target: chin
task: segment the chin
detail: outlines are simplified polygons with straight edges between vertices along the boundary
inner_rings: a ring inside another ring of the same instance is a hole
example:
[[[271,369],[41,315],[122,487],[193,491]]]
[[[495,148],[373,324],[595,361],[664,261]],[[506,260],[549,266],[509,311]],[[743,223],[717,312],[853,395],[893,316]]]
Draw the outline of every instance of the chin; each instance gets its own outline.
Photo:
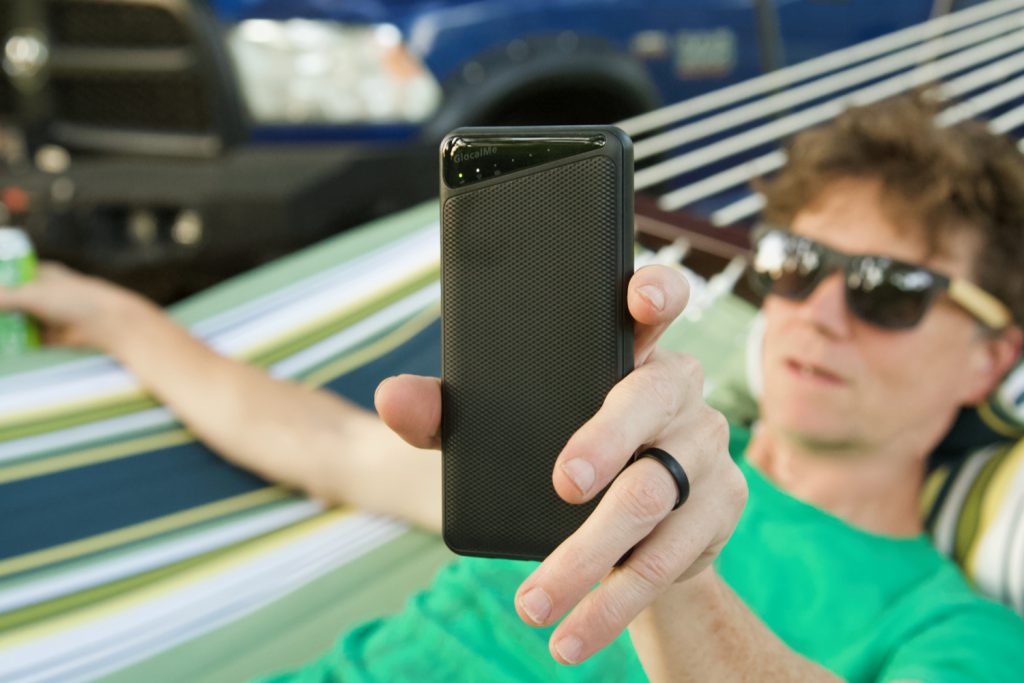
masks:
[[[842,425],[819,423],[814,423],[806,420],[799,423],[785,423],[776,425],[779,432],[785,435],[788,440],[799,444],[808,449],[820,452],[841,452],[857,448],[861,441],[854,434],[850,433],[848,424]]]
[[[844,449],[857,442],[851,419],[853,412],[847,402],[827,393],[799,391],[790,392],[766,391],[762,401],[762,420],[775,431],[810,446],[827,449]]]

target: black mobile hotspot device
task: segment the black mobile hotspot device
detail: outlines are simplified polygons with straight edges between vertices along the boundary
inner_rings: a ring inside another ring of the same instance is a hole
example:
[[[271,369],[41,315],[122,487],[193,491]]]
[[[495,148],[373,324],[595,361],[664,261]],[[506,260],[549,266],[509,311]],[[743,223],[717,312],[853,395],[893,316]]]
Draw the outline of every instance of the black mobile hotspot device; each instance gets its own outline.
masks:
[[[562,502],[552,485],[555,460],[571,435],[597,411],[609,389],[633,368],[633,331],[626,304],[627,282],[633,270],[633,229],[632,144],[625,132],[610,126],[464,128],[453,131],[441,142],[443,538],[459,554],[542,560],[589,516],[600,497],[583,506]]]

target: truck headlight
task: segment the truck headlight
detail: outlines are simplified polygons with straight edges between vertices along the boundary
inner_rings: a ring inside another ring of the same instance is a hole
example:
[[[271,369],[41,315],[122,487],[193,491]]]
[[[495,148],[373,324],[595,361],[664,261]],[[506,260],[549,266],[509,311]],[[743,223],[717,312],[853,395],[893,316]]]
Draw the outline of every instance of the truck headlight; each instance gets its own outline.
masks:
[[[405,46],[398,28],[390,24],[353,25],[327,21],[292,19],[284,21],[254,19],[240,22],[228,31],[227,40],[241,83],[241,90],[251,116],[257,123],[354,123],[419,122],[431,115],[440,104],[441,90],[435,78]]]

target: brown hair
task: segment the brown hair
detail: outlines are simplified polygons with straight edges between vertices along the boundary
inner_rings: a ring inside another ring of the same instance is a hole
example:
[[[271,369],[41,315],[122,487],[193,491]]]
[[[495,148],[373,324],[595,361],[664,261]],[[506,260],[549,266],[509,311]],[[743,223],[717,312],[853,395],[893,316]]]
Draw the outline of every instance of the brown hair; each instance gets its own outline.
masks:
[[[933,120],[939,108],[920,92],[866,106],[849,109],[829,125],[800,133],[787,145],[788,163],[777,175],[754,184],[767,198],[763,216],[770,223],[789,225],[798,211],[814,202],[829,183],[849,176],[881,180],[887,210],[895,220],[906,219],[924,227],[927,246],[936,253],[942,250],[944,238],[950,231],[967,230],[978,235],[980,247],[973,265],[974,280],[1008,306],[1018,324],[1024,319],[1024,158],[1013,139],[991,133],[983,121],[971,120],[948,127],[938,127]]]

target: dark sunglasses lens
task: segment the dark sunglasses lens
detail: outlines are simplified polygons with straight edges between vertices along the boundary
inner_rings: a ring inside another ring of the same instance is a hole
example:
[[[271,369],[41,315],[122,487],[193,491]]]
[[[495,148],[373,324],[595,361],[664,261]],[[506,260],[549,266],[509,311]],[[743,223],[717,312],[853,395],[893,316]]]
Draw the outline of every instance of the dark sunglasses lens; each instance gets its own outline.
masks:
[[[853,260],[847,276],[847,296],[850,309],[865,321],[886,329],[911,329],[920,322],[938,291],[938,286],[934,277],[928,272],[882,258],[865,257]]]
[[[804,299],[812,292],[818,281],[823,263],[823,257],[816,245],[808,241],[780,231],[771,231],[762,236],[757,243],[754,261],[751,271],[751,279],[753,286],[763,294],[773,294],[792,299]]]

